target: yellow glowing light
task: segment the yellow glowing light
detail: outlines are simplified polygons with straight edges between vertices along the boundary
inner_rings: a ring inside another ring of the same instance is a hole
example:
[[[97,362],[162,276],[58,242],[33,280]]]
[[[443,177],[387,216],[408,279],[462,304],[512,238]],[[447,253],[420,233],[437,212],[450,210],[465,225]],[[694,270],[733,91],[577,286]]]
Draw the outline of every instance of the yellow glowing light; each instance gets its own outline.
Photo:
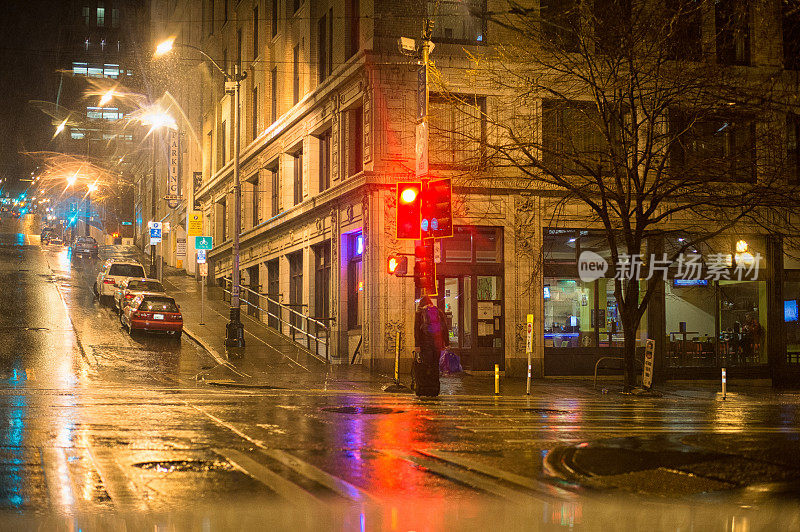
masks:
[[[73,186],[75,183],[77,179],[77,175],[72,175],[67,178],[67,182],[69,186]]]
[[[65,118],[57,127],[57,128],[54,134],[54,138],[58,135],[63,131],[64,131],[68,118]]]
[[[111,100],[114,96],[114,90],[113,88],[109,90],[101,97],[101,98],[99,102],[99,106],[102,107],[111,101]]]
[[[740,240],[736,242],[735,247],[737,253],[745,253],[747,252],[749,247],[747,242],[743,240]]]
[[[154,55],[155,57],[159,57],[164,55],[168,53],[172,50],[174,43],[175,39],[174,37],[170,37],[157,45]]]
[[[94,183],[92,183],[88,185],[88,189],[90,193],[96,191],[97,189],[97,185]]]
[[[141,118],[141,122],[146,125],[149,125],[153,129],[165,127],[172,129],[177,129],[177,125],[175,119],[170,115],[168,113],[156,111],[145,113]]]
[[[389,269],[390,273],[393,273],[396,269],[398,265],[398,262],[396,258],[392,257],[389,261]]]
[[[403,202],[408,203],[412,203],[416,199],[417,193],[414,188],[406,188],[401,194],[401,198]]]

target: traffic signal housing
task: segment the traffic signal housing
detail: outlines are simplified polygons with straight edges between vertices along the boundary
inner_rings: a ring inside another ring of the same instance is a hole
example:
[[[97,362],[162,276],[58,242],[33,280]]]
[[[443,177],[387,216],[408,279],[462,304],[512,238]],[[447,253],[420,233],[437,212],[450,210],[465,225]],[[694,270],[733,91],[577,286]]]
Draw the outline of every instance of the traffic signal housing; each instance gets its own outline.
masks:
[[[408,266],[408,256],[393,255],[389,255],[387,262],[387,273],[391,275],[403,276],[407,274]]]
[[[433,296],[437,295],[433,240],[429,239],[417,242],[415,246],[415,264],[414,273],[415,287],[420,289],[426,295]]]
[[[451,237],[453,233],[452,221],[451,182],[450,178],[427,181],[422,193],[421,220],[421,238],[432,238]]]
[[[422,184],[419,182],[402,182],[397,184],[397,239],[410,239],[417,240],[421,238],[420,226],[421,216]]]

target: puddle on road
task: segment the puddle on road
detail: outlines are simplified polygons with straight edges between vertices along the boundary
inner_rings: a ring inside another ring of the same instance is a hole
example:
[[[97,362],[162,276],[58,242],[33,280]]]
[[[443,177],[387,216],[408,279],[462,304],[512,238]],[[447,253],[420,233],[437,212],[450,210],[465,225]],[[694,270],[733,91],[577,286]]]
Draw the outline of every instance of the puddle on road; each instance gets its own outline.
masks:
[[[224,461],[188,460],[173,460],[171,461],[156,461],[135,463],[133,466],[147,471],[152,471],[161,473],[180,472],[206,472],[231,471],[235,469],[233,465],[228,462]]]
[[[364,415],[391,414],[404,412],[401,410],[387,407],[367,406],[340,406],[338,407],[325,407],[320,410],[327,412],[345,414]]]

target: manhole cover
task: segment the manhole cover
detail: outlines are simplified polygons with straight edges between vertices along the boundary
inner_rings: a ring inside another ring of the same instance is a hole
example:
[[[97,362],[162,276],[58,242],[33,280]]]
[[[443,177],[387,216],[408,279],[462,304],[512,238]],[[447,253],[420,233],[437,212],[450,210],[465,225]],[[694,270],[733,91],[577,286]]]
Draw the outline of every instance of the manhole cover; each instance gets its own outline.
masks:
[[[522,408],[520,411],[528,413],[550,415],[563,415],[570,414],[571,412],[563,410],[543,408]]]
[[[179,460],[172,461],[157,461],[136,463],[134,466],[144,470],[162,473],[175,472],[201,472],[224,471],[230,471],[235,468],[229,463],[224,461]]]
[[[330,407],[322,408],[323,411],[335,413],[348,414],[364,414],[368,415],[401,413],[403,411],[387,407],[365,406],[342,406],[340,407]]]

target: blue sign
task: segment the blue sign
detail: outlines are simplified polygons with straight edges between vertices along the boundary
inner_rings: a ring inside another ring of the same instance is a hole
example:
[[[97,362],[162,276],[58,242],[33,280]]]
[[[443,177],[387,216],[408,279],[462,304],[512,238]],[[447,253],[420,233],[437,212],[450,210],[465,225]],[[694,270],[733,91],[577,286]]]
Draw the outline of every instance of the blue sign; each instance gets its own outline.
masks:
[[[195,236],[195,250],[211,250],[213,246],[213,238],[210,236]]]
[[[150,238],[153,239],[161,239],[162,235],[162,231],[161,227],[154,227],[150,228]]]

